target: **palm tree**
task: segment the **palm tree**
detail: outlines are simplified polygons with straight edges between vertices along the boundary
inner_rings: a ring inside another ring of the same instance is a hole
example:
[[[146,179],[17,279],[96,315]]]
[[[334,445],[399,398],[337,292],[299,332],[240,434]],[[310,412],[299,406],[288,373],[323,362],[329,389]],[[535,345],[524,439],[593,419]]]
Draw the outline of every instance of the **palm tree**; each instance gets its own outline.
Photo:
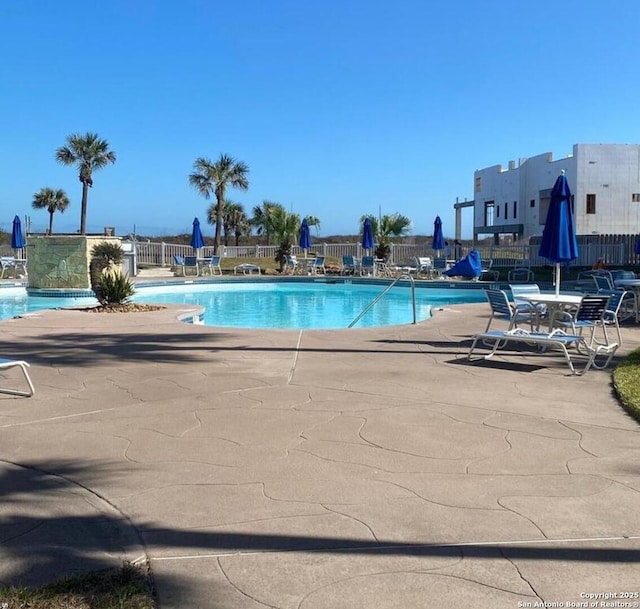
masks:
[[[270,245],[271,237],[269,226],[269,217],[273,210],[275,209],[284,211],[284,207],[280,203],[264,200],[261,206],[255,206],[253,209],[253,216],[250,221],[252,225],[256,230],[256,234],[260,236],[264,235],[266,238],[266,245]]]
[[[315,227],[318,232],[320,228],[320,219],[314,216],[310,215],[306,217],[307,223],[309,227]]]
[[[48,234],[51,235],[52,231],[53,216],[56,211],[63,213],[69,205],[69,199],[65,191],[61,189],[56,190],[46,186],[33,196],[32,207],[35,209],[46,209],[49,213],[49,225]]]
[[[272,235],[279,244],[275,259],[280,265],[280,271],[282,272],[286,260],[286,256],[290,254],[292,244],[295,242],[300,229],[301,220],[299,215],[295,213],[289,213],[281,206],[272,208],[269,214],[267,223],[270,235]]]
[[[238,203],[227,201],[225,204],[223,220],[223,227],[225,235],[225,245],[228,245],[228,236],[233,233],[235,236],[235,246],[239,245],[239,238],[244,234],[248,234],[250,228],[247,216],[242,205]]]
[[[80,234],[86,235],[86,221],[88,189],[93,186],[92,171],[101,169],[107,165],[115,163],[116,159],[116,153],[110,150],[107,140],[100,139],[97,134],[88,132],[84,135],[74,134],[67,137],[67,144],[57,149],[56,154],[56,160],[65,165],[76,165],[79,171],[79,179],[83,186],[81,211]]]
[[[213,193],[216,197],[215,214],[215,226],[214,255],[217,255],[220,244],[223,211],[226,191],[228,187],[234,187],[243,190],[247,190],[249,186],[247,175],[249,171],[248,167],[245,163],[238,161],[227,155],[221,154],[219,158],[215,163],[207,158],[201,157],[194,162],[194,171],[189,177],[189,183],[193,186],[208,200]]]
[[[394,238],[405,236],[410,232],[411,226],[411,221],[408,217],[398,213],[390,215],[384,215],[379,219],[371,215],[362,216],[360,221],[361,225],[367,217],[371,220],[373,230],[377,244],[376,253],[376,257],[387,260],[390,252],[392,240]]]
[[[242,205],[230,200],[225,200],[223,205],[222,226],[224,242],[225,247],[229,245],[229,237],[232,233],[235,234],[235,245],[239,244],[239,237],[243,234],[248,233],[248,221]],[[207,211],[207,222],[215,227],[216,224],[216,216],[217,204],[212,202]]]

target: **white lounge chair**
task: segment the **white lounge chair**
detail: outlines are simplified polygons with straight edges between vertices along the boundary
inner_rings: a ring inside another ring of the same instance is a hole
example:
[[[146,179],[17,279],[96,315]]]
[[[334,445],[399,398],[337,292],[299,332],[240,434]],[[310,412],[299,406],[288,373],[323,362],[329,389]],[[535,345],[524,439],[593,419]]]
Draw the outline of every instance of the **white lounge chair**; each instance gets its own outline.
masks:
[[[532,346],[545,352],[550,346],[561,350],[573,375],[583,375],[592,367],[599,369],[607,368],[618,347],[617,342],[606,345],[588,345],[582,336],[567,334],[557,328],[550,333],[540,332],[532,332],[518,328],[511,330],[497,330],[487,331],[475,335],[467,357],[468,361],[476,361],[493,357],[499,348],[503,348],[510,343],[518,343]],[[581,370],[576,370],[568,350],[571,346],[576,348],[578,352],[585,350],[587,357],[587,361]],[[487,355],[472,358],[473,353],[479,343],[485,346],[490,346],[491,350]],[[604,358],[604,362],[596,362],[599,357]]]
[[[15,395],[19,396],[30,397],[36,392],[27,370],[29,365],[26,361],[4,359],[0,358],[0,371],[7,370],[16,367],[20,368],[29,388],[29,391],[12,389],[10,388],[0,387],[0,393]]]
[[[237,274],[250,275],[255,274],[261,275],[261,270],[260,266],[250,263],[243,263],[238,265],[234,266],[234,275]]]

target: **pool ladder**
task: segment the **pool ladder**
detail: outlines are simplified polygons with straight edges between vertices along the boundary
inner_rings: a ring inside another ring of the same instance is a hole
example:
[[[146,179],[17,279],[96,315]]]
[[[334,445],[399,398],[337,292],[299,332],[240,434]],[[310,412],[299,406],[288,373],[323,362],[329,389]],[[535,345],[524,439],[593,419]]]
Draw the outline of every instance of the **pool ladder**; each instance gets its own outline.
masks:
[[[395,278],[393,282],[369,304],[365,308],[349,325],[348,328],[351,328],[374,306],[402,279],[407,279],[410,281],[411,287],[412,307],[413,317],[412,325],[417,323],[416,310],[415,285],[415,281],[412,275],[405,273]]]

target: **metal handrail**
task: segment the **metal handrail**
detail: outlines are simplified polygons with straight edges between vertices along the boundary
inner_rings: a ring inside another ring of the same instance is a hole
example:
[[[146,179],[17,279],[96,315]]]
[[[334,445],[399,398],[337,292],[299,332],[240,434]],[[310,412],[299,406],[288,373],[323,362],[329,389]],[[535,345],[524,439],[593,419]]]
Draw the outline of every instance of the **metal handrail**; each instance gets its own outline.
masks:
[[[404,273],[398,277],[381,293],[349,324],[348,328],[352,327],[396,285],[401,279],[409,279],[411,286],[413,316],[413,320],[412,324],[417,324],[415,290],[415,281],[412,275]]]

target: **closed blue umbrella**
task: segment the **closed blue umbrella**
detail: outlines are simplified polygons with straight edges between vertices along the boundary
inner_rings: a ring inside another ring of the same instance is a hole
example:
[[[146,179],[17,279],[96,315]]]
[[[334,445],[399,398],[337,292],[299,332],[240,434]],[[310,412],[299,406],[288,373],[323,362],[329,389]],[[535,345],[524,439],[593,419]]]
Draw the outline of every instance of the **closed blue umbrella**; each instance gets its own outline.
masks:
[[[20,219],[18,215],[14,216],[13,224],[11,242],[11,247],[15,250],[24,248],[25,243],[23,238]]]
[[[441,250],[445,249],[445,242],[442,230],[442,222],[439,216],[436,216],[434,223],[434,231],[433,236],[432,249],[436,251],[438,256],[439,256]]]
[[[635,250],[634,250],[636,255],[640,255],[640,237],[638,237],[638,238],[635,245]]]
[[[563,169],[552,188],[550,203],[545,223],[539,252],[541,256],[555,263],[555,292],[559,295],[560,287],[560,264],[569,262],[578,258],[578,246],[573,221],[571,206],[571,192]]]
[[[362,240],[361,244],[363,249],[367,251],[371,250],[374,246],[374,241],[373,228],[371,220],[368,216],[364,221],[363,226]]]
[[[311,246],[311,240],[309,227],[306,217],[302,221],[299,234],[299,240],[298,244],[303,250],[306,258],[307,252]]]
[[[191,239],[191,247],[196,251],[201,248],[205,245],[202,233],[200,227],[200,223],[197,217],[193,220],[193,227]]]

